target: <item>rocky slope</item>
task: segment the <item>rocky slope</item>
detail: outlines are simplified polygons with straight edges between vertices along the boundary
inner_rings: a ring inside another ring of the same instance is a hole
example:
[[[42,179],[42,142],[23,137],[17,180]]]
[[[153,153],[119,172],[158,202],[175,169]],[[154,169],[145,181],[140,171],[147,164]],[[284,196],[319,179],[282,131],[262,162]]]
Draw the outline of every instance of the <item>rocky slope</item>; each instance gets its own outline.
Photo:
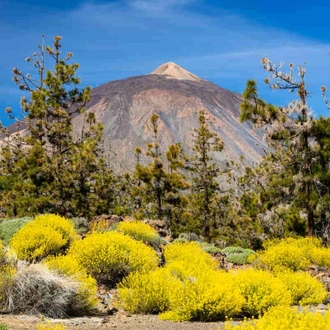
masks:
[[[224,143],[224,152],[215,154],[214,157],[220,166],[229,159],[238,159],[242,155],[246,164],[258,162],[266,146],[262,139],[260,132],[256,132],[250,124],[242,124],[239,120],[239,106],[242,100],[241,95],[224,89],[208,81],[202,79],[173,63],[169,62],[162,65],[149,75],[133,77],[122,80],[112,81],[93,89],[91,99],[87,106],[87,110],[95,113],[96,117],[104,126],[104,144],[107,161],[117,169],[128,170],[133,168],[135,160],[133,154],[136,147],[145,147],[151,140],[151,132],[149,128],[149,121],[153,113],[157,113],[160,118],[159,132],[160,142],[163,149],[175,142],[180,142],[187,153],[191,150],[194,129],[198,126],[198,110],[205,109],[211,124],[211,129],[219,134]],[[83,127],[82,115],[74,118],[74,129],[77,134]]]

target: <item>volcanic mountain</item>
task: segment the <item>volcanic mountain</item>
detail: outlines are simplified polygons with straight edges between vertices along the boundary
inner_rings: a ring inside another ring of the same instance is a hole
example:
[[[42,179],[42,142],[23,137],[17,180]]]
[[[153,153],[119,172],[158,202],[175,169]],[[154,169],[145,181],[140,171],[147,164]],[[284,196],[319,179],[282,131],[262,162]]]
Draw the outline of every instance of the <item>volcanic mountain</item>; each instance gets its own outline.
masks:
[[[242,98],[240,94],[226,90],[189,72],[173,62],[169,62],[160,66],[148,75],[132,77],[123,80],[111,81],[92,90],[91,97],[85,111],[95,113],[96,119],[104,125],[103,138],[105,154],[108,163],[115,169],[124,171],[133,169],[135,164],[134,150],[138,147],[145,149],[148,143],[152,141],[152,133],[150,129],[150,118],[155,112],[159,117],[159,141],[162,151],[166,150],[167,146],[176,142],[180,142],[185,152],[189,154],[192,150],[194,129],[198,127],[198,111],[202,109],[206,111],[211,130],[218,133],[224,144],[223,152],[214,153],[215,160],[221,168],[229,159],[237,160],[243,155],[245,165],[259,162],[264,149],[268,146],[263,142],[261,132],[254,130],[250,123],[240,123],[239,118],[240,113],[239,108]],[[73,120],[74,135],[79,136],[84,124],[83,115],[78,115]],[[11,126],[9,130],[17,130],[16,124]],[[25,127],[24,122],[21,128]]]
[[[259,161],[266,145],[262,140],[262,134],[254,130],[251,124],[247,123],[242,124],[239,120],[239,106],[242,101],[241,95],[222,88],[191,73],[174,63],[170,62],[162,65],[148,75],[132,77],[123,80],[111,81],[92,90],[91,99],[87,106],[87,110],[95,113],[96,117],[104,126],[103,139],[108,161],[113,167],[125,170],[132,169],[135,163],[134,151],[137,146],[145,148],[152,137],[152,133],[150,129],[150,117],[155,113],[159,115],[159,143],[164,151],[168,145],[179,141],[187,154],[191,150],[193,139],[193,131],[198,125],[198,111],[202,109],[206,110],[211,130],[216,131],[224,142],[224,151],[220,153],[215,153],[214,157],[219,165],[231,159],[237,160],[243,155],[245,164],[251,164]],[[74,119],[74,130],[79,132],[84,124],[81,115]]]

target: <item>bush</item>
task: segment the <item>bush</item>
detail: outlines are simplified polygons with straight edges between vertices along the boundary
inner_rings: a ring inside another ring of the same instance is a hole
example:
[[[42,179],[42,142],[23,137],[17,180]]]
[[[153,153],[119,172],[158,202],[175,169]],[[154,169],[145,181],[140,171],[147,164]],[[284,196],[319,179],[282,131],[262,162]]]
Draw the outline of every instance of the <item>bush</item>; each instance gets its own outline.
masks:
[[[68,220],[56,215],[49,214],[36,217],[32,222],[30,222],[23,227],[14,235],[10,241],[10,244],[16,252],[19,259],[31,260],[39,260],[49,255],[59,253],[61,250],[66,248],[75,236],[75,231],[72,223]]]
[[[296,239],[292,238],[288,238],[280,240],[272,240],[264,242],[265,251],[258,252],[253,262],[256,267],[267,269],[276,272],[280,272],[288,270],[296,271],[300,270],[304,270],[313,264],[317,266],[326,267],[330,267],[330,249],[323,247],[320,239],[310,237],[300,238]]]
[[[283,282],[269,273],[261,270],[246,269],[238,272],[235,278],[236,285],[238,286],[245,300],[243,308],[243,312],[251,316],[257,316],[264,313],[271,307],[282,305],[290,305],[292,300],[290,293],[287,290]]]
[[[32,220],[33,219],[29,217],[25,217],[23,218],[19,218],[15,219],[5,220],[0,223],[0,239],[2,239],[4,244],[8,244],[13,235],[22,227]]]
[[[121,307],[132,313],[138,313],[145,314],[162,312],[168,310],[170,301],[170,294],[176,290],[181,286],[181,281],[172,275],[168,269],[161,268],[147,273],[141,273],[139,272],[133,273],[124,278],[122,282],[117,285],[119,298]]]
[[[302,312],[295,308],[291,308],[286,306],[271,308],[260,320],[246,321],[243,322],[239,325],[233,325],[229,322],[226,322],[225,326],[225,330],[303,330],[307,329],[320,330],[330,330],[330,312],[328,312],[324,315],[320,314],[321,313],[310,312],[306,310],[302,311]]]
[[[239,289],[235,288],[233,275],[227,273],[208,269],[203,274],[196,278],[191,277],[187,277],[176,289],[171,291],[169,297],[169,311],[160,315],[161,320],[184,321],[194,320],[203,321],[210,321],[223,320],[227,317],[230,317],[240,312],[243,305],[244,301]]]
[[[221,253],[221,249],[211,244],[205,242],[201,242],[203,243],[200,243],[200,245],[204,251],[208,253],[208,254],[215,255]]]
[[[149,271],[157,268],[159,259],[155,251],[141,242],[139,242],[121,233],[113,232],[100,233],[94,232],[82,240],[78,240],[74,242],[69,250],[68,254],[77,260],[79,264],[91,275],[97,279],[103,281],[109,281],[113,283],[117,283],[131,272],[138,271]]]
[[[243,265],[249,263],[249,258],[250,256],[255,254],[255,251],[251,250],[252,249],[247,249],[240,247],[228,247],[221,250],[221,253],[226,255],[227,261],[231,262],[238,265]]]
[[[68,276],[78,281],[80,285],[78,295],[79,309],[87,312],[94,308],[98,301],[96,297],[97,291],[97,283],[95,279],[88,275],[86,271],[70,254],[66,256],[53,257],[46,259],[44,263],[50,269],[56,271],[61,274]]]
[[[194,242],[180,243],[174,243],[169,245],[164,248],[164,255],[165,261],[167,265],[176,262],[183,262],[189,264],[194,268],[199,267],[200,269],[209,268],[216,269],[217,265],[216,261],[206,252],[204,251],[198,243]]]
[[[303,305],[318,304],[323,302],[327,298],[328,294],[322,283],[315,278],[313,278],[310,274],[302,272],[296,273],[286,272],[278,275],[278,277],[284,284],[286,288],[290,293],[292,298],[292,303],[295,305]]]
[[[72,315],[81,314],[79,298],[79,293],[80,283],[68,277],[57,274],[38,264],[32,265],[19,269],[14,278],[11,287],[8,291],[6,299],[7,305],[7,311],[14,314],[25,313],[23,314],[42,315],[54,318],[63,318]]]
[[[0,323],[0,330],[8,330],[8,326],[2,323]]]
[[[76,218],[71,218],[70,220],[73,224],[76,232],[80,235],[86,234],[88,231],[88,221],[86,218],[80,217],[74,217]]]
[[[149,225],[142,222],[137,221],[125,222],[127,221],[118,223],[117,228],[116,226],[116,231],[126,234],[135,239],[151,246],[156,247],[159,242],[159,237],[157,231]]]
[[[305,249],[292,243],[291,239],[289,240],[283,240],[276,244],[266,245],[266,250],[256,254],[256,257],[253,263],[257,268],[267,269],[274,272],[279,272],[285,271],[288,269],[293,271],[304,270],[308,267],[311,263],[306,253]]]

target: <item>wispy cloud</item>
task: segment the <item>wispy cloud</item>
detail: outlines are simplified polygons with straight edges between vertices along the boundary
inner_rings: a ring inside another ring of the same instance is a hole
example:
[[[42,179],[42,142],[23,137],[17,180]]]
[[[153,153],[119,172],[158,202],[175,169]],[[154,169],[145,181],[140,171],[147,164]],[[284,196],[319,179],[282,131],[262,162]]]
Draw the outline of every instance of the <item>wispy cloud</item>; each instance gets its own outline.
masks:
[[[145,0],[128,0],[128,4],[135,9],[141,10],[147,13],[148,14],[155,14],[164,13],[171,10],[174,10],[180,7],[183,7],[194,2],[196,2],[196,0],[165,0],[167,1],[161,0],[155,0],[151,1]]]

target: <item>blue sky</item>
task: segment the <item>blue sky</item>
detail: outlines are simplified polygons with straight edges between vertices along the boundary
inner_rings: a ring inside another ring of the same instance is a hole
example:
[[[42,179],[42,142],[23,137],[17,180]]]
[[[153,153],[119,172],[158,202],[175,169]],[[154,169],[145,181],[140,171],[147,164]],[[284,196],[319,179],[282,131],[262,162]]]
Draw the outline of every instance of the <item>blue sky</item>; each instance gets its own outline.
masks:
[[[47,44],[51,44],[53,36],[58,35],[63,37],[63,51],[73,51],[73,61],[82,64],[79,73],[84,85],[95,87],[109,81],[148,73],[164,62],[172,61],[201,77],[233,91],[242,92],[247,79],[255,79],[259,83],[261,98],[278,105],[283,105],[295,96],[286,92],[273,92],[262,83],[266,75],[260,63],[261,57],[267,57],[276,62],[307,64],[307,82],[310,92],[309,104],[317,115],[327,116],[329,111],[325,107],[320,94],[320,86],[328,84],[330,76],[330,28],[327,23],[330,16],[330,8],[325,1],[313,1],[299,0],[269,2],[256,0],[251,1],[231,0],[216,1],[198,0],[148,0],[92,1],[65,0],[50,1],[28,0],[0,0],[0,38],[1,42],[0,61],[0,120],[7,124],[4,108],[10,105],[18,114],[21,93],[12,81],[11,68],[17,67],[27,72],[34,73],[23,59],[35,51],[41,39],[41,34],[45,35]]]

